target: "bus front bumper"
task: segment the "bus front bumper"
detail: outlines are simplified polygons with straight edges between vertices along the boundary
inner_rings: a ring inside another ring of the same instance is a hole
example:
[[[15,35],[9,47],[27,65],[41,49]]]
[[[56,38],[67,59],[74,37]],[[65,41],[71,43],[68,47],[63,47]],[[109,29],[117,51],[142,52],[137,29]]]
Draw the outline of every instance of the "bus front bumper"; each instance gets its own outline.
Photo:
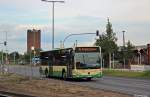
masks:
[[[82,78],[80,79],[85,78],[101,78],[102,76],[102,74],[100,73],[96,73],[98,74],[95,74],[91,75],[93,74],[89,75],[91,74],[87,75],[77,74],[72,76],[72,78],[80,78],[78,79]]]

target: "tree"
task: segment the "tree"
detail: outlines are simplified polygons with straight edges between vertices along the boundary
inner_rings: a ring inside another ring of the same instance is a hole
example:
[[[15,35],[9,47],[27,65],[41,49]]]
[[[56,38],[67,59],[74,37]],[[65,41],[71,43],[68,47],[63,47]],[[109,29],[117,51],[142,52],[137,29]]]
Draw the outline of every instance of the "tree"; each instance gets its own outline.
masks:
[[[40,51],[42,51],[42,49],[38,49],[40,48],[36,49],[35,50],[35,54],[36,56],[40,56]]]
[[[95,44],[96,46],[100,46],[102,49],[103,54],[103,58],[104,58],[106,63],[105,63],[108,67],[108,63],[110,68],[111,68],[111,53],[112,53],[116,52],[118,48],[116,42],[117,41],[116,34],[113,32],[112,25],[109,20],[109,19],[108,17],[106,28],[106,33],[104,33],[98,37],[100,38],[98,39],[97,39]]]
[[[25,64],[29,64],[33,55],[34,54],[28,53],[24,53],[23,57],[24,61]]]
[[[16,52],[13,52],[9,54],[9,58],[10,62],[11,62],[15,63],[19,61],[20,55],[19,53],[15,51]]]
[[[15,59],[19,59],[20,56],[18,52],[14,52],[10,53],[10,59],[13,60],[15,56]]]

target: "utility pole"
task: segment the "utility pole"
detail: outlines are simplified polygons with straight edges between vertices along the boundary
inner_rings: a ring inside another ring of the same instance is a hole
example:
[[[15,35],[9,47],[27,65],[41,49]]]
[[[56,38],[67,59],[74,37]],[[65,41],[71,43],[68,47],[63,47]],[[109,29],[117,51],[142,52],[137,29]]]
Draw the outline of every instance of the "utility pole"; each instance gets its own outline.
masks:
[[[33,44],[33,48],[30,50],[33,50],[33,57],[34,57],[33,59],[32,57],[33,61],[35,67],[35,37],[36,39],[35,35],[36,31],[32,34],[34,34],[33,37],[34,37]]]
[[[5,31],[6,35],[5,39],[6,38],[6,40],[4,42],[5,49],[6,55],[5,60],[5,64],[8,65],[8,57],[7,52],[8,54],[7,45],[7,31]],[[9,71],[9,65],[8,67],[8,73]],[[3,63],[3,65],[4,65],[4,64]]]
[[[14,54],[14,64],[16,64],[16,52],[14,52],[13,56]]]
[[[125,68],[125,52],[124,54],[125,50],[125,34],[124,36],[125,32],[126,31],[122,31],[123,33],[123,60],[124,70]]]
[[[52,3],[52,49],[54,49],[54,9],[55,3],[64,3],[66,1],[53,1],[43,0],[41,1]]]
[[[9,43],[7,42],[7,31],[6,31],[6,39],[4,43],[5,46],[5,50],[6,50],[6,58],[5,58],[5,64],[6,64],[6,66],[8,66],[8,69],[6,68],[6,72],[9,72],[9,65],[8,65],[8,50],[7,50],[7,44]],[[8,70],[8,71],[7,71]]]

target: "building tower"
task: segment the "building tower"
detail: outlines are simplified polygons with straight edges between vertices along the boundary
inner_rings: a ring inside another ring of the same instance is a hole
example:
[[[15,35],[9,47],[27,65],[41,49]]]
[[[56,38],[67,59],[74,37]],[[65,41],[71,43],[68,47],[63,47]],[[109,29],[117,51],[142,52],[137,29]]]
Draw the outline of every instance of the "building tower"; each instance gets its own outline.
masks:
[[[37,30],[33,29],[34,30],[27,30],[27,52],[31,52],[31,48],[34,47],[35,50],[41,49],[41,30]]]

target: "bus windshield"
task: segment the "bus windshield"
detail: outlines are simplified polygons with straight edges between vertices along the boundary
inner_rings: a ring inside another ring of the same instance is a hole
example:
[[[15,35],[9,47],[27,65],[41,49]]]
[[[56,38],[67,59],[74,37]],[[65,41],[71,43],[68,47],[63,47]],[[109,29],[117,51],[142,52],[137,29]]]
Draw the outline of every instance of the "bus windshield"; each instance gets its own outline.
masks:
[[[89,69],[87,68],[91,69],[95,69],[100,68],[100,56],[99,52],[91,52],[93,53],[89,52],[91,53],[75,53],[76,67],[78,69]]]

